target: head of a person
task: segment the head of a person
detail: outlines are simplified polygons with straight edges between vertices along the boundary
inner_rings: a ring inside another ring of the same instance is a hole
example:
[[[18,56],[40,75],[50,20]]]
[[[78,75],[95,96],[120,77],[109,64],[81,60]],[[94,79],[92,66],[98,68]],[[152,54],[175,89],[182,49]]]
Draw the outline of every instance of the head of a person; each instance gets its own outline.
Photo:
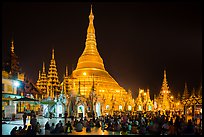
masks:
[[[52,126],[56,125],[54,124],[56,123],[52,123]]]
[[[27,130],[31,130],[31,125],[29,125]]]
[[[19,130],[22,130],[22,128],[23,127],[19,126]]]
[[[27,127],[27,125],[23,125],[25,126],[22,128],[26,129]]]

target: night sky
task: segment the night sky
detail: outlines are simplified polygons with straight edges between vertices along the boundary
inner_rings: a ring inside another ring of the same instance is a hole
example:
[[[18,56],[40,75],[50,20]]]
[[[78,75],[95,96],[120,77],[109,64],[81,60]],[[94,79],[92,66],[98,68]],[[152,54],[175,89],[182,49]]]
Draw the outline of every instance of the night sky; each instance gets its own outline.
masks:
[[[131,89],[133,93],[133,97],[136,97],[139,88],[150,89],[151,99],[154,93],[158,94],[162,85],[164,69],[166,69],[168,84],[171,90],[176,96],[178,92],[183,93],[184,87],[184,83],[187,81],[188,89],[191,93],[192,88],[198,89],[202,82],[202,47],[201,14],[201,4],[190,2],[156,2],[112,3],[99,3],[93,2],[94,25],[96,33],[97,48],[104,62],[105,68],[109,73],[120,85],[126,89]],[[2,42],[3,60],[7,56],[10,49],[10,43],[13,36],[15,44],[15,52],[18,57],[24,73],[36,84],[38,76],[38,71],[42,69],[42,63],[45,62],[47,72],[50,64],[52,47],[55,49],[55,58],[57,65],[58,75],[61,82],[65,71],[65,66],[68,65],[70,76],[72,68],[75,69],[79,58],[84,50],[87,31],[89,20],[90,6],[90,2],[78,3],[58,3],[54,2],[44,3],[27,3],[20,2],[16,3],[3,3],[2,8]]]

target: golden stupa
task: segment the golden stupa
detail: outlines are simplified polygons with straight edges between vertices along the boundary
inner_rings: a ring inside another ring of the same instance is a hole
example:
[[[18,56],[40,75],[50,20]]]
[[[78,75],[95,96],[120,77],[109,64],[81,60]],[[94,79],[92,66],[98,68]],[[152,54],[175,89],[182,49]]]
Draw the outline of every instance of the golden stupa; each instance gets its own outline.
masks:
[[[89,17],[89,25],[87,31],[87,36],[85,44],[85,48],[82,54],[78,60],[77,66],[75,70],[73,71],[71,76],[73,77],[72,82],[72,86],[73,84],[72,90],[76,92],[78,94],[88,97],[91,92],[92,87],[94,86],[95,91],[94,91],[98,98],[98,100],[97,101],[103,104],[104,108],[103,110],[108,110],[109,107],[114,109],[115,110],[119,110],[120,107],[123,111],[125,105],[128,105],[124,103],[128,97],[127,98],[127,93],[124,88],[119,85],[105,69],[103,61],[97,49],[97,46],[95,32],[94,23],[93,25],[94,16],[92,10],[92,5]]]

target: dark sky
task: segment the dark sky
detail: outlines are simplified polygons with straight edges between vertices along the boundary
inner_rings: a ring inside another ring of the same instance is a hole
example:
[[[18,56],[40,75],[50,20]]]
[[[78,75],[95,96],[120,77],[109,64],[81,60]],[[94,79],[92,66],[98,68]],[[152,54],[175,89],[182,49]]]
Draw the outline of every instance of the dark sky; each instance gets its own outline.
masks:
[[[100,54],[103,59],[106,69],[119,84],[126,89],[131,89],[135,98],[139,88],[150,88],[151,98],[154,93],[158,94],[162,85],[164,68],[167,72],[167,80],[171,91],[175,93],[179,92],[183,93],[185,80],[187,82],[189,91],[192,91],[192,88],[198,89],[202,81],[202,56],[201,3],[185,2],[157,2],[111,3],[97,3],[93,3],[94,24],[96,33],[97,48]],[[65,72],[65,65],[68,65],[70,75],[72,66],[75,69],[78,59],[84,50],[87,30],[89,21],[88,17],[90,12],[90,3],[86,2],[82,3],[58,3],[54,2],[46,3],[27,3],[20,2],[16,3],[3,3],[2,10],[2,32],[3,60],[6,56],[10,46],[10,42],[13,34],[15,45],[15,52],[19,58],[23,70],[35,83],[38,77],[38,71],[42,69],[42,62],[45,62],[47,72],[50,63],[52,47],[55,49],[55,57],[60,81]]]

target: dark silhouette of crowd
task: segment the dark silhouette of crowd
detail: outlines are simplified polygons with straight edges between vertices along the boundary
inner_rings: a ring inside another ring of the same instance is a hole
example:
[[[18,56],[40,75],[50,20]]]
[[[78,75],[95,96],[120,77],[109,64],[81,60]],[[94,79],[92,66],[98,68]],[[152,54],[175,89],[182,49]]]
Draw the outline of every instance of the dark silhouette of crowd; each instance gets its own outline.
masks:
[[[51,123],[50,124],[48,120],[45,125],[45,134],[68,134],[74,132],[72,131],[78,132],[82,132],[84,128],[86,133],[91,132],[93,127],[101,129],[104,133],[105,129],[107,131],[120,132],[121,135],[133,134],[142,135],[202,135],[202,125],[197,123],[195,119],[186,120],[184,115],[180,116],[176,114],[169,116],[168,114],[164,114],[149,112],[145,112],[143,113],[139,113],[132,115],[128,114],[114,115],[113,116],[109,115],[97,117],[93,120],[93,118],[85,118],[87,117],[81,118],[76,118],[68,119],[68,122],[61,121],[60,119],[58,123]],[[38,123],[34,114],[30,122],[32,124],[29,126],[25,125],[23,129],[21,126],[18,130],[17,127],[14,127],[11,132],[11,135],[27,135],[40,134],[41,131],[39,121]]]
[[[16,126],[11,130],[10,135],[29,135],[27,136],[32,135],[36,135],[41,133],[41,126],[39,122],[37,122],[36,116],[35,114],[31,115],[30,124],[31,125],[26,125],[26,119],[27,115],[25,112],[23,115],[23,122],[24,126],[23,129],[20,125],[19,128]]]

